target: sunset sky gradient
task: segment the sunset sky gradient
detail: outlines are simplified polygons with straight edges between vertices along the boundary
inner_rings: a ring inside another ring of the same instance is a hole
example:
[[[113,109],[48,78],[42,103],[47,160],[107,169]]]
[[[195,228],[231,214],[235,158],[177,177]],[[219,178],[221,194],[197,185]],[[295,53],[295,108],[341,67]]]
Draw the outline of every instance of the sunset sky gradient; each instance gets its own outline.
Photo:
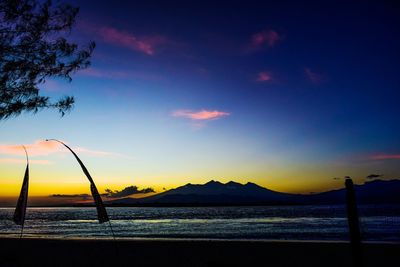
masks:
[[[69,2],[80,7],[79,17],[70,37],[83,46],[93,39],[97,44],[90,68],[76,73],[71,83],[57,79],[48,80],[42,87],[43,94],[56,98],[66,95],[76,96],[76,107],[62,119],[56,112],[48,110],[35,115],[27,114],[0,122],[0,197],[14,197],[19,193],[24,171],[24,152],[20,145],[25,143],[31,159],[31,179],[30,196],[46,196],[52,194],[81,194],[89,192],[89,185],[72,155],[57,143],[43,141],[48,138],[60,139],[75,149],[88,168],[101,191],[107,188],[120,190],[128,186],[152,187],[158,192],[188,183],[204,183],[212,179],[224,182],[232,180],[243,183],[250,181],[277,191],[306,193],[323,191],[343,186],[343,180],[332,178],[350,176],[359,184],[371,173],[383,174],[384,179],[400,178],[400,152],[400,78],[398,64],[400,57],[400,6],[382,1],[350,3],[343,1],[262,3],[258,1],[215,1],[202,1],[196,4],[190,1],[123,1],[116,3],[89,0]]]

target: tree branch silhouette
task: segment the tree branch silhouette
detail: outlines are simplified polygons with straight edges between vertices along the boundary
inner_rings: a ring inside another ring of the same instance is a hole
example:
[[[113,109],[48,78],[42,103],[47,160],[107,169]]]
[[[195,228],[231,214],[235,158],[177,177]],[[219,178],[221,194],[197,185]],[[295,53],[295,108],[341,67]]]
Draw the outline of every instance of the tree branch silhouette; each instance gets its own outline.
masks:
[[[55,102],[51,102],[49,97],[40,95],[39,85],[45,83],[47,78],[65,78],[68,82],[72,80],[71,75],[75,72],[88,67],[90,63],[90,58],[95,47],[95,43],[91,42],[83,49],[79,48],[77,44],[69,42],[65,37],[69,34],[75,21],[79,8],[66,4],[61,3],[53,6],[51,0],[43,2],[36,0],[0,0],[0,120],[17,116],[24,112],[30,112],[35,113],[45,108],[53,108],[58,110],[62,116],[73,107],[75,99],[71,96],[66,96]]]

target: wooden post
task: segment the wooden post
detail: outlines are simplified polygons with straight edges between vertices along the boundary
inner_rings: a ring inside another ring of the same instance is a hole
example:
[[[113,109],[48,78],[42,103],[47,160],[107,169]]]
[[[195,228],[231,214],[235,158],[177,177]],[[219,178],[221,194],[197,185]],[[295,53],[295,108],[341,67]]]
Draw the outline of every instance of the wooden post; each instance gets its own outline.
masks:
[[[346,198],[347,214],[349,230],[351,247],[353,260],[353,265],[357,267],[361,267],[362,265],[361,238],[359,222],[358,211],[357,207],[356,198],[353,182],[351,178],[347,178],[345,181],[346,193]]]

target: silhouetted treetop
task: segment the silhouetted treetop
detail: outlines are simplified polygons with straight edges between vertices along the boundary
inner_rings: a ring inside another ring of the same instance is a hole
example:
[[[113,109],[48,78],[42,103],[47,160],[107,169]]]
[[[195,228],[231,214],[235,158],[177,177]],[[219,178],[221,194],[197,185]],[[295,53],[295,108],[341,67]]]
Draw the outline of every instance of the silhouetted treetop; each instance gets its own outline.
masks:
[[[52,77],[60,77],[71,81],[71,74],[90,65],[90,58],[95,46],[95,42],[90,42],[87,47],[80,49],[77,44],[69,42],[66,38],[70,32],[80,8],[61,3],[53,6],[51,1],[21,0],[0,0],[0,120],[19,115],[23,111],[35,113],[44,108],[55,108],[63,115],[74,105],[74,98],[70,96],[65,97],[55,102],[51,102],[49,98],[39,94],[39,85],[45,83],[46,79]]]

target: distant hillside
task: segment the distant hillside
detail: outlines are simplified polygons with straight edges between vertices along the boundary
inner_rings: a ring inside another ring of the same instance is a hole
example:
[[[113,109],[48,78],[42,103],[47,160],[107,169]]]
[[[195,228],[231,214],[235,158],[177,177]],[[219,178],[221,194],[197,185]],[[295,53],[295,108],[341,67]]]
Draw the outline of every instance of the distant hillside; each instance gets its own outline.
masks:
[[[189,206],[212,205],[303,205],[308,204],[312,205],[317,204],[341,204],[345,202],[345,189],[336,190],[315,194],[306,195],[283,193],[270,190],[253,183],[240,184],[232,181],[225,184],[215,181],[211,181],[202,185],[189,184],[152,196],[138,199],[132,198],[125,198],[106,202],[107,205],[116,206]],[[355,188],[359,204],[388,203],[400,203],[400,180],[392,180],[388,181],[380,180],[374,180],[361,185],[356,185]]]
[[[391,204],[400,203],[400,180],[395,179],[393,180],[379,180],[369,181],[361,185],[355,185],[355,189],[358,203],[363,204]],[[337,204],[345,202],[345,188],[339,190],[335,190],[307,196],[304,200],[306,203],[315,204],[313,203],[324,204]]]

